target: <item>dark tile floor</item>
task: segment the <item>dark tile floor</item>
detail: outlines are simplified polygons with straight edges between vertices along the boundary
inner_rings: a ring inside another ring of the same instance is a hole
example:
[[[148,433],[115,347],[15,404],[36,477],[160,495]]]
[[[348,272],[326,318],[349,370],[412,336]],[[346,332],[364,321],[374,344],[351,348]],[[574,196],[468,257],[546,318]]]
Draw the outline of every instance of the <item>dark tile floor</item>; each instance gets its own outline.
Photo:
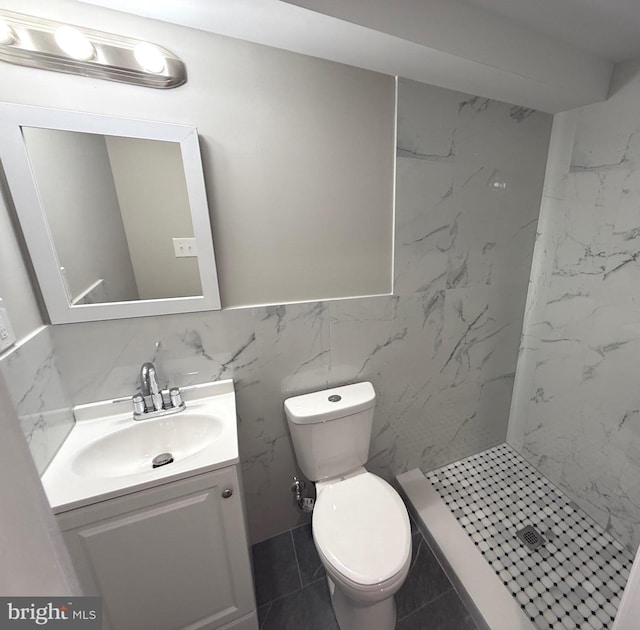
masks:
[[[339,630],[332,608],[324,571],[313,542],[309,523],[252,546],[260,630]],[[398,619],[396,630],[478,630],[420,532],[412,524],[412,562],[408,578],[396,595],[397,615]]]

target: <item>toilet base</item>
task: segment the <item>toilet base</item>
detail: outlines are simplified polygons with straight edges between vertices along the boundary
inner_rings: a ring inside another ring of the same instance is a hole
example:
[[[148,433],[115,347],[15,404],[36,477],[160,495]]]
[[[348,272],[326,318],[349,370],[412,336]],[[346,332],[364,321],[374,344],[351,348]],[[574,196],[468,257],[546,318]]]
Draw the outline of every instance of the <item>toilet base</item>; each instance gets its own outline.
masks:
[[[394,630],[396,623],[396,610],[395,599],[393,595],[381,601],[373,603],[355,601],[344,594],[340,589],[336,587],[333,581],[327,576],[333,609],[340,628],[340,630]]]

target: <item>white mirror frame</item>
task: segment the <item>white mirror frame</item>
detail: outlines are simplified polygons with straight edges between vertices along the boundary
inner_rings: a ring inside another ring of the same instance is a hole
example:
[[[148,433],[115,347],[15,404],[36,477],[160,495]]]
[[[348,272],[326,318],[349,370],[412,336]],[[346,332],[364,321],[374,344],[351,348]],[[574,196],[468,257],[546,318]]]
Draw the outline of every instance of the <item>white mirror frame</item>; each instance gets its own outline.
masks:
[[[119,118],[101,115],[5,103],[0,103],[0,159],[50,319],[53,324],[80,322],[221,309],[211,227],[196,127]],[[37,127],[50,129],[175,142],[180,145],[191,215],[198,254],[198,265],[203,295],[196,296],[91,304],[71,304],[55,250],[45,212],[28,155],[21,127]]]

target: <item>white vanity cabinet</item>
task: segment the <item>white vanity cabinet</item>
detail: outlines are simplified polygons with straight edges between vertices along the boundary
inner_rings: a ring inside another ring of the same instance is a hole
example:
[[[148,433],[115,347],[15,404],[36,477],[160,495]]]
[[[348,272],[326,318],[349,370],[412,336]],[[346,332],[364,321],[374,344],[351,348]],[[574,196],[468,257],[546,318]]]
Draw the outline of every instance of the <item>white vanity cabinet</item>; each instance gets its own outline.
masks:
[[[247,535],[239,480],[236,465],[220,469],[58,514],[57,518],[85,594],[103,596],[104,630],[258,630]]]

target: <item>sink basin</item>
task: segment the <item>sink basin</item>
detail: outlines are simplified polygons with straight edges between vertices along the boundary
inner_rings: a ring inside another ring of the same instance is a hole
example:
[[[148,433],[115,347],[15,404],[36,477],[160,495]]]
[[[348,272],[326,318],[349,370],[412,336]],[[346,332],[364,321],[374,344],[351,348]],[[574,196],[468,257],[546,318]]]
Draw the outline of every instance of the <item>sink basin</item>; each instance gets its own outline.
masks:
[[[158,455],[169,452],[173,457],[173,462],[169,466],[199,453],[219,437],[223,429],[223,423],[218,417],[199,414],[190,414],[186,411],[173,416],[140,421],[98,439],[78,452],[71,463],[72,470],[79,475],[87,477],[120,477],[153,470],[152,459]]]
[[[83,405],[74,408],[76,423],[56,455],[42,476],[42,484],[55,514],[207,472],[238,463],[237,424],[234,388],[231,379],[182,388],[182,393],[187,409],[172,415],[134,421],[131,400],[118,399]],[[155,457],[170,452],[174,460],[164,465],[154,468],[152,462]]]

